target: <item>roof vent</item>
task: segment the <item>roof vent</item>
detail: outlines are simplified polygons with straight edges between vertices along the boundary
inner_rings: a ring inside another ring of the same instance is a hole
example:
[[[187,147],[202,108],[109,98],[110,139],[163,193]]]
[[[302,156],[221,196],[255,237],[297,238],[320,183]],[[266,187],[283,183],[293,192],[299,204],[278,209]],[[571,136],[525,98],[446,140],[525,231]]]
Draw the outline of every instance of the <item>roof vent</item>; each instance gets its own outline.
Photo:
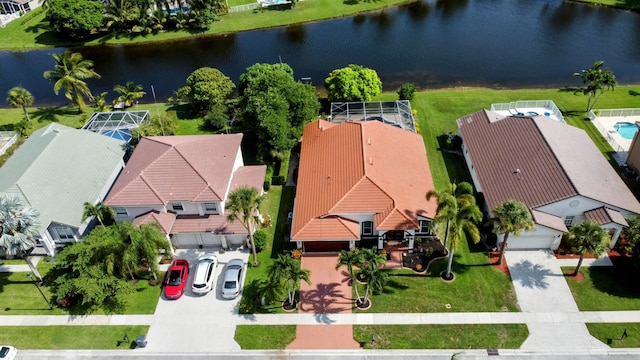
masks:
[[[519,168],[516,168],[513,173],[515,174],[519,174],[521,172]]]
[[[370,156],[369,161],[370,165],[373,165],[373,158],[371,157]]]
[[[368,138],[367,141],[368,145],[371,145],[371,138]]]

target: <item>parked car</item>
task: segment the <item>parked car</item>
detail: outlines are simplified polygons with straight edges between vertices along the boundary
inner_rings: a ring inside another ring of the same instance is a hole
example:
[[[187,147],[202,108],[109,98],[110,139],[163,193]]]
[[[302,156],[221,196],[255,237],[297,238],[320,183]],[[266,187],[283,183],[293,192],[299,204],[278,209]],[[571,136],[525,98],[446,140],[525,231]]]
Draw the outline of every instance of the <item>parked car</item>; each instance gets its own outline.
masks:
[[[235,298],[240,294],[241,288],[241,281],[244,264],[243,260],[239,259],[234,259],[229,261],[226,267],[224,274],[224,280],[221,293],[223,298],[227,299],[231,299]]]
[[[14,360],[17,354],[17,350],[15,347],[11,346],[4,345],[0,345],[0,360]]]
[[[172,264],[167,275],[164,288],[164,294],[166,299],[172,300],[179,299],[184,293],[184,288],[187,282],[189,271],[189,264],[187,260],[183,259],[175,259]]]
[[[208,292],[213,290],[215,286],[214,277],[215,279],[215,270],[218,264],[217,257],[213,254],[203,254],[198,261],[195,267],[195,274],[193,278],[192,291],[196,294],[205,294]]]

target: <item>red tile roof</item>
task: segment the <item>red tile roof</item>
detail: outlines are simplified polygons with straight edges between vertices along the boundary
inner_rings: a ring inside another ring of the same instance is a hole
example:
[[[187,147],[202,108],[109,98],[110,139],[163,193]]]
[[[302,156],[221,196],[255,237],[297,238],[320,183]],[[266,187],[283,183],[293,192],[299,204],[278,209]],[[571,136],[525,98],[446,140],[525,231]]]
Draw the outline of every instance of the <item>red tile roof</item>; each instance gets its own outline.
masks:
[[[236,221],[232,223],[227,223],[227,217],[223,215],[208,215],[204,216],[194,215],[182,215],[177,217],[171,231],[172,234],[181,233],[189,233],[212,232],[216,234],[248,234],[248,232],[240,222]]]
[[[347,122],[337,125],[319,119],[305,126],[302,145],[292,235],[292,240],[339,240],[358,239],[360,235],[358,222],[340,218],[339,215],[366,213],[374,215],[376,230],[418,229],[417,215],[433,218],[436,206],[435,201],[426,202],[425,194],[434,188],[423,140],[420,135],[375,121],[369,122]]]
[[[239,153],[242,134],[233,134],[229,135],[206,135],[145,137],[141,140],[131,158],[115,183],[104,204],[112,206],[128,206],[163,205],[170,201],[221,201],[225,195],[234,171],[234,164]]]
[[[153,210],[135,218],[132,225],[139,226],[145,224],[156,223],[160,225],[161,230],[163,234],[170,234],[173,225],[176,219],[176,214],[172,212],[165,213]]]
[[[541,116],[535,117],[502,117],[485,109],[457,120],[462,138],[488,205],[492,209],[508,199],[512,199],[523,202],[530,208],[535,208],[577,195],[580,195],[636,213],[640,213],[640,205],[628,188],[583,130]]]
[[[605,207],[601,207],[585,212],[584,214],[587,219],[592,220],[596,222],[600,225],[603,225],[611,223],[616,223],[623,226],[628,226],[626,220],[623,215],[619,212]]]

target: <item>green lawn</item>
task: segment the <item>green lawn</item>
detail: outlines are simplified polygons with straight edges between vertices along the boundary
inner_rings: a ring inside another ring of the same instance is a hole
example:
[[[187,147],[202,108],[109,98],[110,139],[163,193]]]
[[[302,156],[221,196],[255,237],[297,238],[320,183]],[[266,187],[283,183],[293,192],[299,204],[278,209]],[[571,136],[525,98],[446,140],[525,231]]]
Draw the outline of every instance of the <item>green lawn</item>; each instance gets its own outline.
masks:
[[[640,10],[640,0],[574,0],[578,2],[582,2],[594,5],[601,6],[607,6],[619,8],[624,9],[636,10],[636,11]]]
[[[274,349],[283,349],[296,338],[296,325],[238,325],[236,328],[235,336],[234,338],[243,350]]]
[[[446,269],[446,259],[439,260],[432,264],[426,275],[418,275],[409,270],[389,270],[390,278],[382,293],[373,295],[370,312],[383,313],[399,313],[460,312],[492,312],[503,311],[504,306],[510,311],[519,311],[516,297],[509,277],[491,266],[489,258],[482,252],[471,252],[466,243],[461,242],[459,249],[454,254],[454,263],[452,270],[456,277],[454,281],[449,283],[443,281],[439,276],[440,272]],[[360,285],[361,296],[365,288]],[[445,304],[450,304],[451,308],[447,309]]]
[[[292,10],[270,9],[262,9],[222,15],[211,26],[209,30],[202,34],[196,35],[188,31],[169,31],[148,35],[137,34],[116,36],[108,35],[83,43],[70,44],[69,41],[57,38],[49,29],[44,12],[34,17],[24,25],[21,19],[13,21],[0,31],[0,50],[18,50],[75,45],[91,45],[137,43],[191,38],[201,36],[242,31],[315,21],[346,16],[396,5],[407,1],[405,0],[385,0],[352,2],[328,0],[311,0],[299,2]]]
[[[523,324],[507,324],[473,325],[354,325],[354,339],[367,349],[499,349],[518,349],[528,336],[527,326]],[[372,342],[372,335],[375,335],[375,342]]]
[[[637,272],[616,266],[612,267],[584,267],[580,270],[584,277],[583,281],[577,282],[567,276],[567,282],[580,311],[605,311],[636,310],[640,309],[640,289],[637,285]],[[562,269],[565,274],[573,272],[574,267],[565,267]]]
[[[640,323],[587,323],[586,325],[591,335],[613,348],[635,348],[640,347]],[[623,337],[623,334],[626,329],[628,336]]]
[[[20,349],[130,349],[132,341],[133,343],[138,335],[144,335],[148,332],[149,326],[4,326],[0,332],[0,343],[6,344],[10,344]],[[123,341],[125,333],[128,334],[129,342]]]

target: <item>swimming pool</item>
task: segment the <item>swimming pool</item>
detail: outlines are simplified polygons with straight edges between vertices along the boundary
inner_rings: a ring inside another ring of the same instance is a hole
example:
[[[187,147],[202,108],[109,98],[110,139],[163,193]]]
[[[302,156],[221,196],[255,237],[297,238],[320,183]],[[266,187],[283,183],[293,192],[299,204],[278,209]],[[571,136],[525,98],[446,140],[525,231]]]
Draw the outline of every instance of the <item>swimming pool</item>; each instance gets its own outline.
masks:
[[[633,139],[635,135],[638,131],[638,127],[636,124],[628,122],[619,122],[615,124],[614,123],[614,128],[623,138],[631,140]]]

